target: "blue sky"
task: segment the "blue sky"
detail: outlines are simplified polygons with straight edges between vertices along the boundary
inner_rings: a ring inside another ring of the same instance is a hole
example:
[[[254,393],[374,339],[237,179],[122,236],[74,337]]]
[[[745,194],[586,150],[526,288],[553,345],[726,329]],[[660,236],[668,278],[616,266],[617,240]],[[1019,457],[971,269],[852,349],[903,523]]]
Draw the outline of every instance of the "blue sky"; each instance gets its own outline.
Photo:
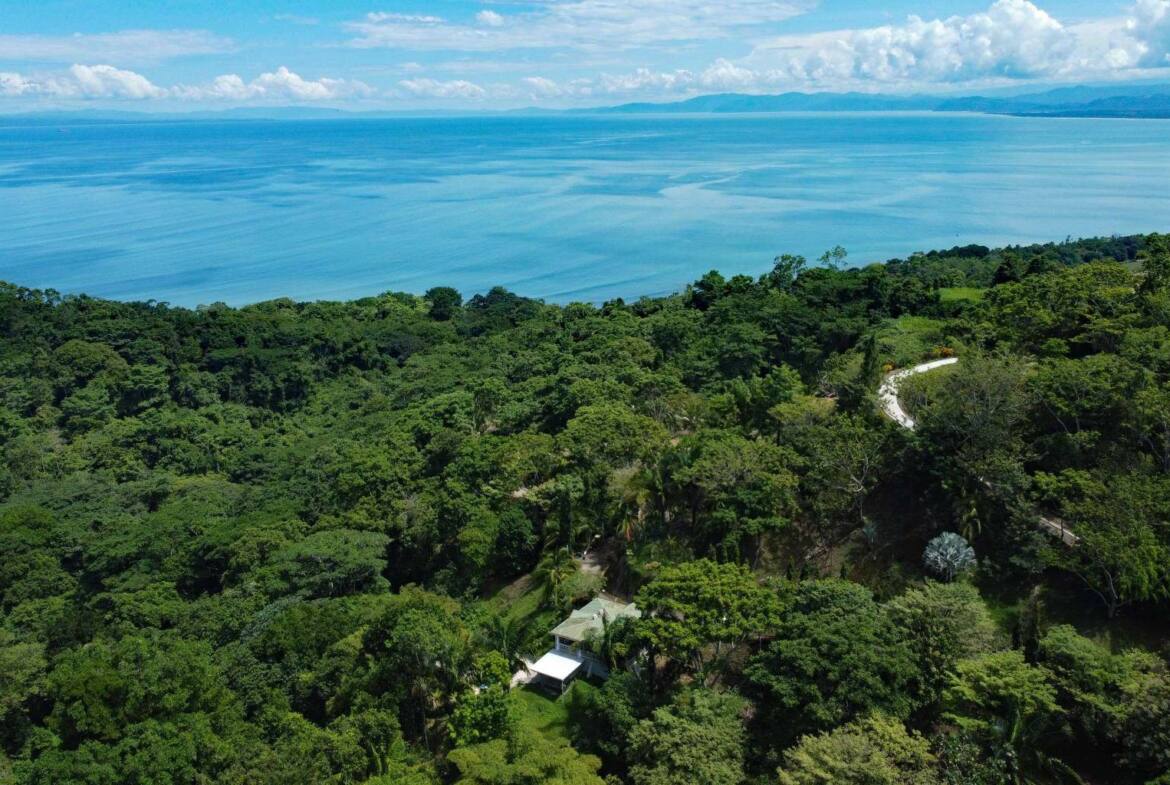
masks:
[[[675,100],[702,93],[831,90],[959,92],[1025,86],[1170,78],[1170,0],[890,0],[498,0],[258,0],[144,2],[135,0],[0,0],[0,111],[97,104],[147,110],[303,103],[353,108],[560,106],[609,104],[630,100]]]

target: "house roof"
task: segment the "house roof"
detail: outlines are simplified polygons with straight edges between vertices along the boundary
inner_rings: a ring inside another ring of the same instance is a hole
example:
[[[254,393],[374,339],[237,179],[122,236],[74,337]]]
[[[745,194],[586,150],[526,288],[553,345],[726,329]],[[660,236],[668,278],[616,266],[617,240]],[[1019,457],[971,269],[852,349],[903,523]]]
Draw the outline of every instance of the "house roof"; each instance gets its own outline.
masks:
[[[562,655],[554,651],[549,651],[530,667],[539,674],[562,682],[574,673],[583,664],[578,660]]]
[[[641,613],[632,602],[628,604],[606,596],[602,595],[595,598],[579,610],[573,611],[570,616],[551,631],[552,635],[577,643],[586,641],[593,633],[601,634],[606,623],[611,623],[620,618],[640,618]]]

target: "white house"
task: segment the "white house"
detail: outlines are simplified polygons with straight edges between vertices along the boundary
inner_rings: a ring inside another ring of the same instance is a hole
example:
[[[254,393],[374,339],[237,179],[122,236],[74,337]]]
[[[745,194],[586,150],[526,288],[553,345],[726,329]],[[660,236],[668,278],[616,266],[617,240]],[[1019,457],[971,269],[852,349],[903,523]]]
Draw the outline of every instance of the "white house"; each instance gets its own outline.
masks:
[[[570,616],[551,631],[554,641],[553,648],[532,666],[538,677],[555,684],[563,692],[574,678],[583,674],[590,677],[607,678],[610,673],[605,663],[585,645],[594,637],[602,635],[607,625],[623,618],[636,619],[642,615],[633,603],[626,603],[607,595],[599,595],[582,608],[572,612]]]

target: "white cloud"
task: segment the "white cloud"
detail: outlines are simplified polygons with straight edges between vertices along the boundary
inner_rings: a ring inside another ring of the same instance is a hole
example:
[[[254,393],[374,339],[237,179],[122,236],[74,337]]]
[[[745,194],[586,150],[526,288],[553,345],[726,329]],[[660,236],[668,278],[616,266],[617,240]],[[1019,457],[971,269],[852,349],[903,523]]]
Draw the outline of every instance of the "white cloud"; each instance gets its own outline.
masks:
[[[132,71],[123,70],[107,65],[86,66],[82,65],[73,65],[69,71],[70,76],[79,89],[82,96],[89,98],[122,98],[135,99],[160,98],[167,95],[167,90],[154,85],[149,79]]]
[[[166,96],[168,91],[155,85],[145,77],[132,71],[121,70],[109,65],[74,65],[65,72],[44,76],[27,76],[17,73],[0,73],[0,96],[8,97],[41,96],[61,98],[94,99],[98,98],[117,99],[136,99],[159,98]]]
[[[1170,0],[1140,0],[1125,17],[1066,25],[1029,0],[997,0],[983,13],[932,20],[911,16],[904,24],[777,38],[758,45],[753,53],[738,64],[755,77],[744,81],[760,88],[777,85],[916,84],[939,84],[1055,78],[1107,77],[1120,71],[1170,66]]]
[[[1170,65],[1170,0],[1139,0],[1126,21],[1126,30],[1139,46],[1139,65],[1151,68],[1158,68]]]
[[[505,24],[505,20],[503,16],[496,12],[491,10],[485,10],[480,12],[476,16],[476,20],[479,24],[490,27],[501,27]]]
[[[324,78],[308,81],[284,66],[247,82],[236,74],[222,75],[204,85],[179,85],[169,88],[160,87],[141,74],[107,65],[74,65],[65,72],[33,75],[14,73],[0,73],[0,97],[45,97],[67,99],[153,99],[247,101],[270,100],[315,101],[367,96],[374,94],[373,88],[359,81]]]
[[[400,13],[380,12],[371,12],[366,16],[367,21],[374,24],[387,23],[396,23],[430,25],[436,25],[443,24],[446,20],[441,17],[430,15],[404,14]]]
[[[1119,17],[1065,24],[1029,0],[996,0],[984,12],[933,20],[912,16],[902,23],[872,28],[787,36],[762,41],[749,56],[735,60],[720,57],[703,70],[638,68],[624,73],[605,73],[592,80],[576,80],[571,86],[536,76],[521,80],[527,94],[537,99],[594,96],[667,97],[726,91],[767,92],[796,89],[891,89],[965,85],[971,86],[1033,80],[1120,79],[1151,75],[1157,69],[1170,68],[1170,0],[1140,0]]]
[[[704,71],[700,78],[700,83],[707,88],[723,90],[732,90],[749,89],[755,86],[758,79],[757,75],[751,70],[735,64],[725,59],[719,59]]]
[[[355,36],[349,45],[361,48],[389,47],[422,50],[483,51],[553,48],[590,49],[626,49],[672,42],[721,39],[744,27],[777,23],[800,14],[815,6],[814,0],[696,0],[542,0],[536,10],[504,17],[488,9],[479,13],[474,24],[453,23],[437,17],[378,12],[344,26]]]
[[[574,79],[567,82],[561,83],[546,77],[535,76],[522,78],[521,83],[524,89],[520,95],[532,100],[567,98],[583,98],[595,95],[598,91],[598,87],[593,80],[585,78]]]
[[[207,81],[163,87],[131,69],[135,63],[231,49],[235,44],[204,31],[125,31],[100,35],[52,36],[0,35],[0,59],[49,64],[43,74],[32,65],[0,73],[0,96],[241,102],[341,100],[366,97],[501,103],[524,100],[566,102],[609,96],[654,99],[723,91],[772,92],[794,89],[906,90],[961,85],[968,89],[1014,81],[1060,81],[1146,78],[1170,69],[1170,0],[1119,0],[1133,4],[1116,15],[1068,23],[1042,9],[1044,0],[990,0],[982,12],[932,19],[915,16],[879,27],[777,36],[777,23],[815,7],[814,0],[497,0],[485,0],[479,11],[458,21],[427,14],[376,12],[346,25],[352,47],[445,51],[450,54],[363,72],[378,74],[389,82],[382,92],[361,81],[325,77],[305,78],[285,67],[249,79],[232,72]],[[287,15],[284,22],[309,22]],[[116,65],[72,65],[68,63],[108,63]]]
[[[5,72],[0,72],[0,97],[17,97],[36,93],[36,87],[35,83],[30,81],[19,73]]]
[[[543,77],[527,77],[522,80],[523,84],[535,95],[547,97],[552,97],[562,95],[563,91],[561,87],[556,81]]]
[[[278,99],[282,100],[307,101],[334,100],[349,97],[363,97],[373,95],[375,89],[360,81],[324,77],[316,80],[307,80],[283,66],[272,72],[265,73],[246,83],[239,75],[233,74],[219,76],[207,85],[189,86],[178,86],[172,91],[175,96],[181,98],[238,101]]]
[[[479,100],[487,97],[487,91],[477,84],[464,80],[441,81],[428,78],[419,78],[400,81],[399,86],[415,97],[439,99],[460,99]]]
[[[101,34],[77,34],[66,36],[15,35],[0,35],[0,60],[60,63],[83,62],[151,63],[179,57],[227,52],[235,47],[231,40],[200,30],[128,30]]]
[[[671,72],[659,72],[644,68],[640,68],[633,72],[619,75],[604,74],[600,77],[599,86],[603,92],[613,94],[649,92],[660,93],[672,93],[686,90],[695,84],[695,75],[690,71],[682,69]]]

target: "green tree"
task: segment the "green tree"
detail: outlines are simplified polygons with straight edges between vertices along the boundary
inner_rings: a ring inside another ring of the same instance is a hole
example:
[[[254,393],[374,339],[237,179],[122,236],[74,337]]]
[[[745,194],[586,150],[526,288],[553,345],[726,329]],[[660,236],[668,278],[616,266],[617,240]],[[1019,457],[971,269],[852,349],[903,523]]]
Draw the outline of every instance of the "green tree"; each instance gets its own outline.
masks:
[[[594,756],[578,754],[565,740],[548,738],[535,731],[528,731],[514,741],[497,740],[455,749],[449,753],[448,760],[458,773],[457,785],[605,785],[598,773],[602,762]]]
[[[375,694],[386,693],[399,700],[400,718],[407,739],[421,738],[430,744],[432,720],[441,719],[453,697],[459,692],[469,668],[470,634],[459,617],[460,605],[453,600],[408,586],[393,601],[385,614],[375,621],[364,634],[363,648],[374,661],[370,687]]]
[[[647,685],[635,674],[627,671],[615,671],[599,689],[581,680],[576,681],[565,699],[568,707],[568,726],[573,743],[581,749],[602,756],[608,770],[624,773],[628,765],[627,748],[628,739],[640,720],[647,716],[652,706],[650,692]]]
[[[939,781],[929,743],[916,733],[909,733],[901,722],[879,714],[819,735],[803,737],[797,745],[785,752],[783,764],[779,772],[780,785],[937,785]]]
[[[369,591],[381,591],[389,587],[382,573],[386,567],[386,550],[390,541],[388,537],[381,534],[343,530],[317,532],[283,550],[273,557],[294,590],[302,590],[316,597],[338,596]]]
[[[1155,679],[1146,679],[1139,689],[1131,695],[1126,710],[1126,717],[1120,739],[1122,750],[1120,759],[1129,769],[1147,777],[1154,778],[1164,772],[1170,772],[1170,679],[1160,677]]]
[[[787,291],[807,264],[807,260],[801,256],[783,254],[775,258],[772,271],[765,276],[767,283],[775,288]]]
[[[1170,672],[1162,659],[1151,653],[1135,649],[1114,653],[1099,643],[1078,634],[1071,626],[1061,625],[1050,629],[1038,643],[1037,660],[1051,673],[1058,700],[1077,733],[1077,743],[1087,749],[1096,749],[1101,757],[1112,755],[1144,777],[1151,777],[1170,763],[1170,731],[1163,728],[1170,719]]]
[[[1069,766],[1048,753],[1049,745],[1063,718],[1049,672],[1045,668],[1028,664],[1020,651],[1010,650],[988,654],[959,662],[944,693],[944,716],[961,729],[981,738],[991,751],[1002,748],[1008,752],[1011,781],[1020,784],[1041,781],[1036,779],[1055,775],[1076,778]]]
[[[1070,528],[1080,539],[1076,548],[1050,547],[1046,553],[1047,562],[1076,574],[1100,600],[1109,618],[1115,617],[1120,610],[1133,602],[1165,599],[1170,597],[1170,546],[1157,532],[1168,511],[1165,482],[1137,473],[1112,476],[1107,483],[1093,481],[1074,488],[1066,482],[1059,486],[1066,490],[1063,517]]]
[[[750,571],[742,566],[701,560],[664,568],[649,584],[639,591],[636,601],[643,615],[637,626],[637,635],[654,653],[679,661],[702,681],[711,681],[730,655],[743,643],[762,637],[775,627],[779,619],[780,601],[773,591],[760,585]]]
[[[963,537],[953,532],[944,532],[930,541],[924,551],[923,564],[934,576],[950,582],[960,575],[974,568],[977,562],[974,550]]]
[[[948,584],[931,582],[909,590],[885,604],[885,613],[914,653],[926,703],[934,703],[939,699],[951,672],[959,661],[991,652],[1001,645],[1001,640],[987,607],[973,586],[962,583]]]
[[[515,702],[509,690],[512,673],[509,661],[496,651],[477,657],[469,675],[473,685],[457,699],[451,718],[451,731],[456,744],[462,746],[508,737],[515,733],[517,720]]]
[[[732,431],[708,431],[686,437],[671,451],[666,472],[672,487],[677,487],[685,505],[684,513],[700,543],[725,560],[736,560],[746,556],[755,561],[761,556],[765,538],[786,528],[796,508],[796,480],[790,468],[795,459],[788,451],[763,441],[746,439]]]
[[[650,718],[640,722],[629,736],[630,778],[634,785],[670,785],[684,781],[706,783],[710,785],[737,785],[744,781],[744,754],[745,732],[740,716],[745,702],[736,695],[697,688],[682,693],[670,706],[657,709]]]
[[[882,711],[897,719],[907,717],[914,707],[918,673],[913,651],[865,587],[839,580],[824,580],[802,583],[767,648],[752,659],[745,673],[758,691],[761,705],[778,741],[793,741],[801,735],[826,730],[874,711]]]
[[[61,412],[66,428],[72,435],[102,427],[117,415],[108,386],[100,381],[93,381],[77,390],[61,402]]]
[[[844,269],[845,263],[848,256],[846,249],[839,245],[837,245],[823,254],[818,260],[822,266],[835,271],[840,271]]]
[[[424,298],[430,305],[430,317],[437,321],[449,321],[462,305],[463,301],[462,295],[456,290],[450,287],[433,287],[424,294]]]
[[[31,703],[45,695],[45,675],[49,667],[44,645],[36,642],[23,642],[17,639],[8,630],[0,629],[0,749],[17,749],[31,729],[31,722],[27,712]]]
[[[1027,481],[1022,465],[1026,447],[1022,435],[1029,405],[1029,392],[1026,382],[1028,370],[1024,361],[1004,356],[985,357],[967,355],[963,361],[963,372],[948,376],[939,389],[938,400],[920,419],[918,430],[936,461],[934,469],[954,502],[956,515],[963,524],[960,533],[971,542],[980,532],[980,520],[989,516],[977,506],[994,493],[1005,494],[1014,489],[1022,489]]]

